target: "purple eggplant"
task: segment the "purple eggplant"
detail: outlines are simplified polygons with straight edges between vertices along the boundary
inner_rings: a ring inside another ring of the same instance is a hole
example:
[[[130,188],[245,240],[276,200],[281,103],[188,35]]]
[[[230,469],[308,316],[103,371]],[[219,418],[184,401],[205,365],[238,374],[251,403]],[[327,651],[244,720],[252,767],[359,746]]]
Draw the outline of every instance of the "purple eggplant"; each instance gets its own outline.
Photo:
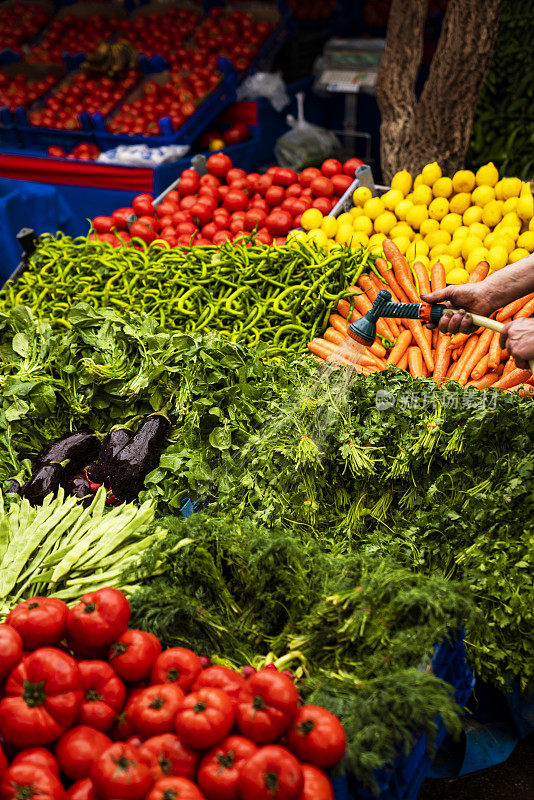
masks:
[[[92,431],[84,430],[68,434],[50,442],[39,454],[34,464],[34,470],[47,465],[69,461],[69,474],[75,472],[89,462],[97,455],[99,447],[98,439]]]
[[[113,460],[133,436],[132,432],[124,428],[113,428],[107,435],[103,442],[98,461],[94,469],[91,470],[91,480],[109,485],[109,468]]]
[[[133,501],[142,489],[146,475],[157,466],[166,442],[166,438],[170,425],[168,419],[161,415],[155,415],[150,417],[141,425],[136,434],[132,436],[126,445],[110,460],[108,469],[109,485],[115,498],[124,501]]]
[[[93,498],[94,494],[91,488],[91,483],[87,476],[85,468],[71,476],[67,484],[66,489],[67,493],[73,495],[82,500],[84,505],[89,505]]]
[[[23,497],[27,498],[32,505],[38,505],[42,503],[47,495],[51,492],[57,492],[61,483],[65,478],[65,473],[63,468],[58,464],[49,464],[39,468],[34,472],[29,480],[23,487],[20,492]]]

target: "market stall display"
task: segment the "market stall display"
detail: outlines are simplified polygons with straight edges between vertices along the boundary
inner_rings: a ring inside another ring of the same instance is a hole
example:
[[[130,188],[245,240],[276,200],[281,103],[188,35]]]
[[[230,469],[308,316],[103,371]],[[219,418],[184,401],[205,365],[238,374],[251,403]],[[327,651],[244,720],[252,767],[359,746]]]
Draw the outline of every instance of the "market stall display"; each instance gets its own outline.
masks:
[[[47,22],[53,14],[53,6],[45,2],[24,2],[20,0],[9,1],[3,3],[0,12],[0,50],[7,48],[20,52],[20,46],[30,42]]]

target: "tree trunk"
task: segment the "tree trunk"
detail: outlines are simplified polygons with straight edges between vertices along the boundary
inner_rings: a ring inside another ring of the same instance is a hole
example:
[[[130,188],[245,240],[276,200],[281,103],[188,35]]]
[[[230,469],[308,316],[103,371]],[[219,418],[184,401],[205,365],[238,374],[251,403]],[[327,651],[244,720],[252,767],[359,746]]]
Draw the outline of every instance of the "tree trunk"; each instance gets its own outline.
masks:
[[[462,166],[469,141],[477,98],[488,67],[497,32],[501,0],[449,0],[440,38],[420,100],[416,102],[414,88],[422,52],[422,24],[419,20],[422,6],[426,9],[426,0],[393,0],[391,14],[396,16],[388,24],[386,53],[378,75],[377,96],[382,116],[381,131],[382,170],[386,181],[399,169],[405,168],[415,176],[427,162],[438,161],[444,174],[451,174]],[[412,39],[411,53],[406,45]]]

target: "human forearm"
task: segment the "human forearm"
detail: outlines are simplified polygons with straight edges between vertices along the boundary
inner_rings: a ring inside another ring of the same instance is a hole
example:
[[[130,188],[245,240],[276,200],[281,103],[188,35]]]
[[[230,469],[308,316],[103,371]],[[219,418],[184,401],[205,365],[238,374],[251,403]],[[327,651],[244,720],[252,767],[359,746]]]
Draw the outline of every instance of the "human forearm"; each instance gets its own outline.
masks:
[[[480,285],[492,310],[499,308],[534,291],[534,253],[515,263],[493,273],[486,278]]]

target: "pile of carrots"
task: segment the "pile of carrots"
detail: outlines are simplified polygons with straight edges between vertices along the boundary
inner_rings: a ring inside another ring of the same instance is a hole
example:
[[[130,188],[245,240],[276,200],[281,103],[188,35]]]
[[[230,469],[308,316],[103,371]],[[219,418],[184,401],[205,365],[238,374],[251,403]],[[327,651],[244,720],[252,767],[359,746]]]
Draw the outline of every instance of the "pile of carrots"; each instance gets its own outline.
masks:
[[[415,262],[412,268],[393,242],[385,238],[383,244],[384,254],[388,260],[377,258],[375,264],[376,271],[360,277],[358,285],[348,287],[347,298],[339,300],[336,313],[331,314],[323,339],[315,338],[308,346],[311,352],[323,360],[349,365],[358,371],[368,374],[395,365],[410,372],[415,377],[429,377],[440,385],[447,380],[454,380],[464,385],[483,389],[489,387],[531,394],[534,381],[531,371],[517,368],[513,359],[499,346],[499,334],[481,327],[472,334],[444,334],[436,330],[431,331],[420,320],[383,318],[377,321],[377,335],[395,344],[388,350],[377,341],[369,347],[362,347],[347,334],[348,325],[366,314],[381,289],[386,288],[392,294],[392,302],[421,302],[420,295],[446,287],[445,270],[439,261],[433,266],[429,277],[427,269],[421,262]],[[491,316],[504,323],[534,314],[534,293],[508,304]],[[470,274],[470,283],[484,280],[489,270],[489,264],[482,260]]]

